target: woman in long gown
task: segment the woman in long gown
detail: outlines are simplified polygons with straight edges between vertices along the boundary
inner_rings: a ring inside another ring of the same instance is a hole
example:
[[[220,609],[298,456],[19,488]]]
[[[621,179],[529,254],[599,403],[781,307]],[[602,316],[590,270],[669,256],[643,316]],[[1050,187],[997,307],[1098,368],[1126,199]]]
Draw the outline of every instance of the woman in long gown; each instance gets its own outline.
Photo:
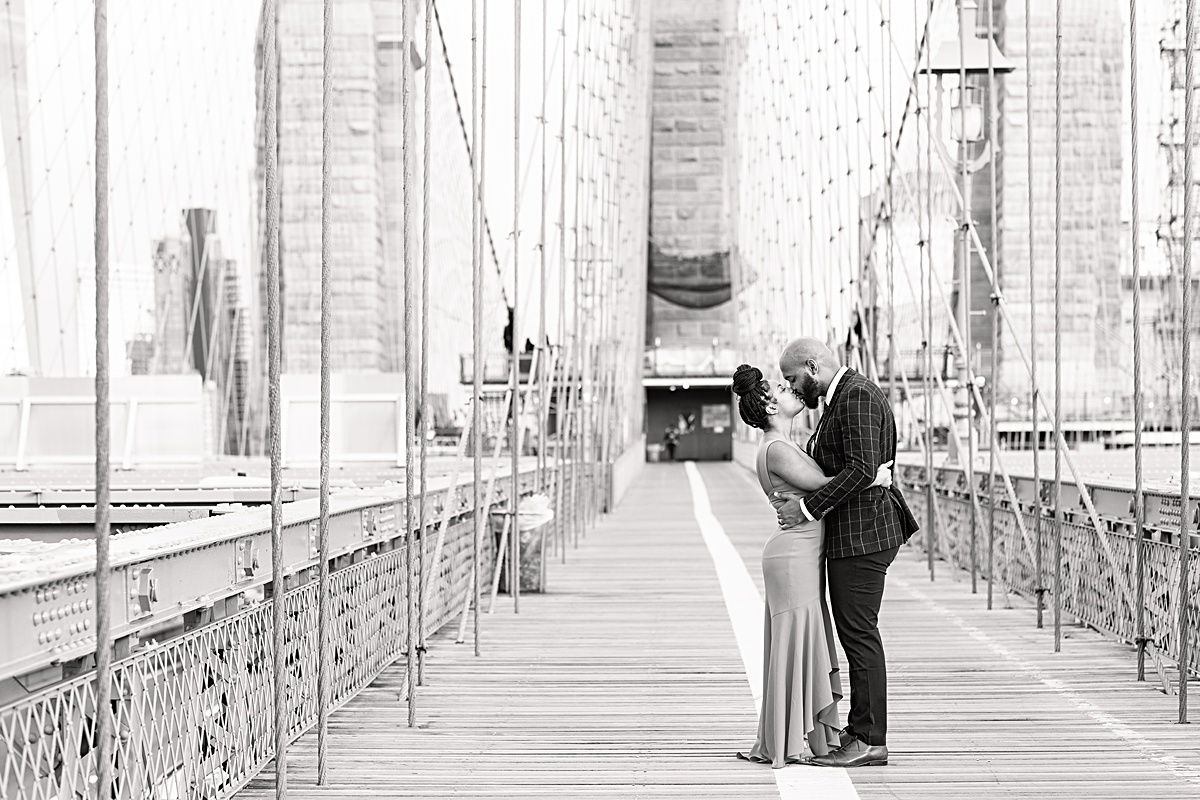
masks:
[[[762,565],[766,596],[763,689],[757,739],[749,754],[739,753],[737,757],[778,767],[826,754],[840,745],[837,703],[843,695],[826,595],[823,523],[819,520],[773,531],[763,548]],[[830,481],[814,460],[789,438],[794,418],[804,407],[803,402],[786,383],[765,381],[760,370],[744,364],[735,372],[733,386],[743,421],[764,431],[757,454],[756,470],[761,487],[768,498],[780,491],[811,493]],[[877,477],[876,485],[890,485],[891,471],[885,464]]]

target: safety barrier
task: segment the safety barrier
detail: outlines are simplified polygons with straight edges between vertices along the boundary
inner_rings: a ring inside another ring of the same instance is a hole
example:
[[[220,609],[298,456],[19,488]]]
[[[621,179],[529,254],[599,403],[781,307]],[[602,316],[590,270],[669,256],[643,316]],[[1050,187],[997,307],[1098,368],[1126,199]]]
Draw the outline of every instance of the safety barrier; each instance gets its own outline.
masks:
[[[10,465],[20,471],[32,466],[94,463],[95,455],[95,389],[91,378],[8,377],[0,379],[0,465]],[[144,464],[182,464],[199,462],[213,449],[206,440],[205,408],[199,375],[124,376],[113,380],[110,405],[112,412],[112,450],[116,464],[125,469]]]
[[[249,511],[209,520],[153,529],[159,541],[176,543],[151,553],[115,554],[112,580],[118,657],[112,669],[114,798],[169,797],[228,797],[274,758],[272,606],[277,591],[270,584],[269,524],[263,511]],[[95,577],[86,563],[35,579],[0,581],[0,607],[5,613],[5,652],[15,653],[16,637],[29,637],[21,664],[5,663],[6,686],[0,709],[0,796],[14,800],[93,796],[97,770],[95,761],[96,685],[89,649],[89,601],[95,594]],[[403,525],[403,498],[382,498],[378,488],[360,500],[337,495],[330,525],[330,620],[331,708],[342,705],[403,654],[407,631],[406,601],[408,562]],[[288,504],[284,553],[288,560],[284,605],[288,702],[285,730],[291,743],[317,720],[317,577],[314,500]],[[430,489],[433,513],[427,535],[414,540],[424,550],[426,569],[425,628],[431,634],[466,612],[471,589],[473,520],[470,480],[465,478],[455,487]],[[522,467],[521,494],[548,489],[557,474]],[[187,574],[195,580],[217,580],[225,591],[196,597],[196,586],[178,577]],[[485,534],[479,570],[490,577],[495,561],[495,544]],[[562,538],[574,491],[566,486],[554,534]],[[434,521],[449,502],[452,520],[441,542]],[[507,504],[506,480],[497,480],[495,506]],[[11,695],[49,680],[55,681],[15,700]],[[225,535],[205,534],[222,525]],[[203,562],[205,576],[192,575]],[[586,482],[587,465],[576,473]]]

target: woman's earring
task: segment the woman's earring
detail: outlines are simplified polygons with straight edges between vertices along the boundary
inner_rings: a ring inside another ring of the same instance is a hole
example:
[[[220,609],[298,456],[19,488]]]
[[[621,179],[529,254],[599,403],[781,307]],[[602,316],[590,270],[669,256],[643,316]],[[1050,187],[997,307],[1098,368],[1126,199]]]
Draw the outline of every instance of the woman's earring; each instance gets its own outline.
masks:
[[[777,413],[777,405],[773,403],[766,407],[766,414],[773,415]]]

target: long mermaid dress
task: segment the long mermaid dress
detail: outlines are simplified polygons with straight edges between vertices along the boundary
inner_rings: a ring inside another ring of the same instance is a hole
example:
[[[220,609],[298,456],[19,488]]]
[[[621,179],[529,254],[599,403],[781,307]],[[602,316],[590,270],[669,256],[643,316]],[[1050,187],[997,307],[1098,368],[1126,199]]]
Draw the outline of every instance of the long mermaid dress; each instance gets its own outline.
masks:
[[[741,757],[777,768],[830,752],[840,746],[837,704],[843,695],[826,595],[823,522],[817,520],[773,532],[763,548],[762,565],[766,592],[763,690],[757,740],[749,754],[737,754]],[[761,486],[769,498],[773,492],[798,490],[772,476],[767,467],[767,453],[771,445],[794,446],[804,460],[812,459],[790,440],[772,437],[763,441],[757,455],[757,473]]]

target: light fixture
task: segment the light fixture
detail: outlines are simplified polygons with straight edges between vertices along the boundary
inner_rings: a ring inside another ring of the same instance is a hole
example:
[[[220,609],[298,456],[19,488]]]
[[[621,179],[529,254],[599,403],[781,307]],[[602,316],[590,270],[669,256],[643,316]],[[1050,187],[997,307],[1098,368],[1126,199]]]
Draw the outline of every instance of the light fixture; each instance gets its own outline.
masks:
[[[979,37],[977,30],[978,5],[975,0],[962,0],[959,19],[959,29],[956,37],[942,42],[929,64],[920,66],[921,74],[931,74],[937,77],[936,125],[939,130],[945,130],[942,119],[945,102],[944,78],[951,76],[958,80],[989,74],[989,59],[992,73],[998,75],[1008,74],[1015,69],[1015,64],[1002,53],[990,37]],[[949,137],[960,145],[982,145],[978,154],[969,161],[968,171],[975,172],[987,164],[991,157],[992,144],[985,123],[985,93],[981,86],[951,86]],[[935,144],[948,164],[956,160],[947,152],[940,137],[934,136]]]
[[[978,4],[975,0],[963,0],[960,9],[958,38],[943,41],[927,66],[923,65],[920,70],[923,74],[929,73],[940,77],[948,74],[959,75],[965,70],[966,75],[987,74],[989,70],[989,49],[992,72],[999,74],[1012,72],[1016,65],[1002,53],[992,39],[978,37],[977,30]]]
[[[966,87],[966,89],[957,89],[952,92],[951,104],[951,138],[957,143],[976,144],[984,139],[984,123],[983,90],[978,87]]]

